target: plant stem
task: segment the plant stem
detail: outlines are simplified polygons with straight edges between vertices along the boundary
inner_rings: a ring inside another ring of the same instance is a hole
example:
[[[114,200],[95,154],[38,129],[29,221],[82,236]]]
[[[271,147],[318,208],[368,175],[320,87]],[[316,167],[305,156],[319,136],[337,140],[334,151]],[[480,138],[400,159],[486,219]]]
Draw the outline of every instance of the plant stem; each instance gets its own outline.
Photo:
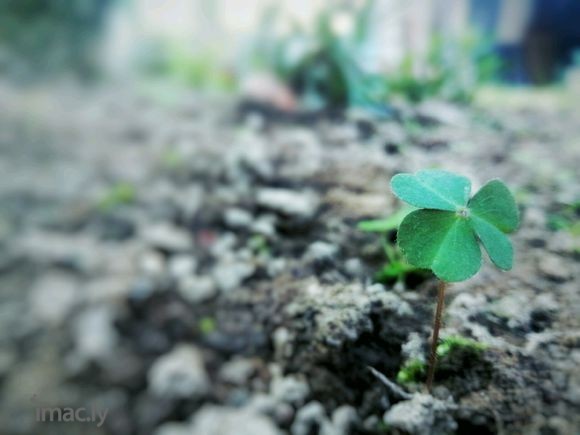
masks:
[[[439,332],[441,325],[442,314],[444,307],[444,298],[447,285],[445,281],[440,280],[438,286],[438,296],[433,328],[433,332],[429,362],[427,381],[427,388],[430,394],[431,393],[437,358],[437,349],[439,338]]]

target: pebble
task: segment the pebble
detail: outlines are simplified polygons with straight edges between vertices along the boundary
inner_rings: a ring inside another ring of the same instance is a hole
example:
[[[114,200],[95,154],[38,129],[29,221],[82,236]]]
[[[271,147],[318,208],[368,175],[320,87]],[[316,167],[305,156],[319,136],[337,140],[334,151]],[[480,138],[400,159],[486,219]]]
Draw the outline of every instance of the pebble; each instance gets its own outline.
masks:
[[[170,258],[168,262],[168,268],[169,272],[173,277],[178,279],[183,277],[188,276],[194,273],[197,267],[197,261],[194,256],[182,254],[178,254]]]
[[[332,244],[327,242],[321,241],[316,241],[309,246],[304,257],[308,260],[313,261],[321,261],[334,259],[338,252],[338,246]]]
[[[562,282],[571,278],[571,274],[563,258],[559,256],[552,254],[548,253],[544,253],[539,262],[539,269],[547,278],[558,282]]]
[[[329,422],[322,404],[316,401],[312,401],[307,404],[298,410],[290,431],[292,435],[308,435],[312,433],[316,433],[316,429],[321,427]]]
[[[98,360],[110,354],[113,350],[118,340],[117,333],[113,325],[114,319],[114,315],[109,305],[98,305],[87,310],[81,313],[77,319],[73,330],[75,339],[76,351],[83,360]]]
[[[318,195],[311,191],[297,191],[279,188],[263,188],[257,191],[256,197],[257,203],[261,206],[282,214],[305,219],[312,218],[318,209],[320,201]]]
[[[191,234],[184,230],[173,225],[165,223],[160,223],[147,226],[141,229],[141,234],[146,243],[155,248],[171,252],[182,252],[190,250],[192,247],[192,239]]]
[[[226,225],[234,229],[247,228],[252,224],[253,218],[252,214],[247,211],[243,209],[237,208],[228,208],[224,213],[224,220]]]
[[[219,374],[220,378],[225,381],[237,385],[243,385],[255,373],[256,369],[255,360],[239,357],[225,363],[221,368]]]
[[[194,416],[189,434],[202,435],[281,435],[281,432],[268,417],[255,412],[250,409],[242,408],[234,408],[212,405],[205,405]]]
[[[171,352],[160,357],[156,360],[150,369],[148,375],[149,387],[154,394],[159,396],[173,398],[197,398],[202,397],[210,390],[210,382],[204,366],[202,352],[192,345],[181,344],[174,348]]]
[[[253,264],[247,262],[232,260],[227,260],[217,264],[212,273],[215,282],[219,290],[223,292],[229,292],[239,287],[245,279],[249,278],[255,272],[256,268]]]
[[[305,400],[310,393],[310,389],[306,381],[299,378],[293,375],[290,375],[286,377],[274,376],[271,383],[271,394],[276,400],[293,404],[299,404],[304,403]]]
[[[217,293],[217,289],[213,279],[210,277],[203,275],[190,275],[184,277],[179,280],[177,289],[184,299],[192,303],[198,303],[206,301],[213,298]]]
[[[450,402],[442,401],[434,398],[433,396],[425,394],[416,394],[412,399],[406,400],[398,403],[388,410],[383,417],[384,422],[392,429],[399,430],[412,435],[441,435],[450,433],[454,433],[457,428],[457,424],[453,419],[450,412],[455,406]]]
[[[69,276],[63,273],[54,272],[50,272],[43,275],[35,282],[31,291],[29,299],[33,316],[37,316],[42,322],[54,325],[62,323],[70,312],[78,300],[79,295],[77,282]]]

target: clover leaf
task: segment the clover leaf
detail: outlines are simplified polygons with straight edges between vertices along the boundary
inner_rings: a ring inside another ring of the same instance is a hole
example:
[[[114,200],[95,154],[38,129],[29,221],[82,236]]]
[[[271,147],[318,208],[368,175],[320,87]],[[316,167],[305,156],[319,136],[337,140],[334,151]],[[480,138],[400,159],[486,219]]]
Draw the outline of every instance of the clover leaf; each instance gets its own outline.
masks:
[[[431,269],[435,275],[443,281],[450,282],[463,281],[475,275],[481,267],[481,253],[479,242],[483,245],[493,263],[502,270],[511,270],[513,259],[513,248],[506,234],[514,231],[519,223],[518,211],[514,198],[504,183],[497,179],[489,181],[470,199],[471,183],[466,177],[440,170],[423,170],[413,174],[397,174],[391,181],[391,188],[397,197],[419,209],[408,214],[403,220],[398,230],[397,241],[401,250],[411,264],[417,267]]]

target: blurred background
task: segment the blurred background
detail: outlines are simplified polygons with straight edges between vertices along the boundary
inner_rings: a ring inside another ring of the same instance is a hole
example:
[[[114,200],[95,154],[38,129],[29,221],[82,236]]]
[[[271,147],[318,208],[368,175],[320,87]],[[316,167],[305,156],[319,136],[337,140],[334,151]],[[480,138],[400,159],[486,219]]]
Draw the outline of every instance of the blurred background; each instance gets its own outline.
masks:
[[[572,435],[580,432],[580,300],[579,287],[580,223],[580,2],[573,0],[276,0],[0,0],[0,433],[5,434],[60,434],[250,435],[444,434],[451,433]],[[523,221],[514,241],[518,258],[513,271],[502,273],[485,264],[479,276],[450,288],[444,338],[448,340],[434,397],[421,395],[435,286],[432,276],[407,264],[395,244],[395,231],[406,212],[387,188],[393,174],[432,167],[451,170],[472,178],[474,191],[491,178],[501,177],[516,195]],[[91,421],[62,417],[65,409],[90,409]],[[371,373],[370,365],[405,389],[402,394]]]

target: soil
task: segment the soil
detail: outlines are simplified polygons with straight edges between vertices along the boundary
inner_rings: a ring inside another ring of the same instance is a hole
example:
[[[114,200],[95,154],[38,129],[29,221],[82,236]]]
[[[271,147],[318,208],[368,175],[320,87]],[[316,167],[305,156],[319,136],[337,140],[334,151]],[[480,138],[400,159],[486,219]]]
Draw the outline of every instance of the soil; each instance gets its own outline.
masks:
[[[0,426],[5,434],[243,434],[377,434],[381,433],[536,434],[580,434],[580,242],[571,225],[551,226],[554,216],[579,217],[567,205],[579,201],[580,128],[575,107],[531,105],[523,108],[507,105],[460,107],[438,102],[417,106],[397,105],[394,116],[379,120],[358,111],[301,122],[302,117],[280,117],[231,100],[186,94],[168,102],[125,89],[78,89],[70,87],[26,90],[0,86],[0,210],[0,280],[2,304],[0,315]],[[387,186],[393,174],[438,166],[470,177],[474,191],[491,178],[501,178],[512,189],[520,206],[522,225],[512,238],[517,253],[514,269],[501,273],[487,259],[476,278],[449,286],[442,336],[466,336],[486,346],[482,353],[460,353],[440,363],[433,397],[425,395],[423,382],[401,385],[403,395],[372,374],[369,365],[394,382],[406,361],[426,358],[437,283],[429,274],[414,274],[398,282],[375,282],[373,277],[386,260],[379,235],[357,230],[358,221],[389,216],[401,207]],[[108,409],[105,423],[35,421],[39,406]]]

